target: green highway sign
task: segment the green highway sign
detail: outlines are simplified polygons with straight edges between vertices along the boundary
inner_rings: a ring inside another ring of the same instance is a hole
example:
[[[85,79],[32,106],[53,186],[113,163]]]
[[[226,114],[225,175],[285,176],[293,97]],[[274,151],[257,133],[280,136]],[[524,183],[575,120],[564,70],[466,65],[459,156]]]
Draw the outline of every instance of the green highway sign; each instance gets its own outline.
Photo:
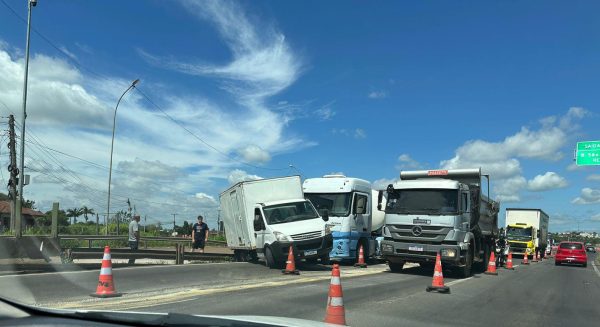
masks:
[[[576,165],[600,165],[600,141],[589,141],[585,142],[577,142],[576,159]]]

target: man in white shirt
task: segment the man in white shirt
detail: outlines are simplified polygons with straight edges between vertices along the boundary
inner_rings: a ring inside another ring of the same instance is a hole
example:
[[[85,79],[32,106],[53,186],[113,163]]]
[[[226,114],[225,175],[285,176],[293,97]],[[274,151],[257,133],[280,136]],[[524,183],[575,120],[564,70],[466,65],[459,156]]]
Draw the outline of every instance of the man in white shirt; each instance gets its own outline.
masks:
[[[131,221],[129,225],[129,245],[132,250],[137,250],[138,248],[139,241],[140,237],[139,230],[139,225],[140,217],[139,215],[135,215]],[[135,259],[129,259],[129,264],[133,264],[135,263]]]

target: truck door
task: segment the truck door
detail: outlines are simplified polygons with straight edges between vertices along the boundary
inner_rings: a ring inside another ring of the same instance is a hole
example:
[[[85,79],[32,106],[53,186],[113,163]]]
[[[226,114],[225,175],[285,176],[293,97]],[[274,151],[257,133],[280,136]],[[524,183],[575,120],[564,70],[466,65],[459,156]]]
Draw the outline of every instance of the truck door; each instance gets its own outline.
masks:
[[[357,191],[354,195],[352,210],[353,218],[351,229],[351,233],[354,232],[358,234],[358,238],[369,238],[370,230],[369,222],[370,214],[370,206],[368,202],[368,195],[363,193],[358,193]],[[371,255],[374,248],[368,244],[364,244],[364,250],[367,257]],[[352,237],[351,245],[351,249],[358,249],[358,240],[354,240]]]
[[[230,193],[230,197],[232,212],[235,219],[234,225],[237,231],[238,239],[238,246],[245,246],[249,239],[247,233],[247,227],[246,223],[243,219],[242,214],[240,210],[240,205],[238,196],[235,190]]]
[[[256,248],[262,250],[264,247],[265,240],[266,228],[264,228],[256,232],[256,228],[254,234],[256,238]],[[266,223],[264,219],[261,211],[260,208],[255,208],[254,211],[254,220],[257,220],[262,221],[262,225],[266,227]]]

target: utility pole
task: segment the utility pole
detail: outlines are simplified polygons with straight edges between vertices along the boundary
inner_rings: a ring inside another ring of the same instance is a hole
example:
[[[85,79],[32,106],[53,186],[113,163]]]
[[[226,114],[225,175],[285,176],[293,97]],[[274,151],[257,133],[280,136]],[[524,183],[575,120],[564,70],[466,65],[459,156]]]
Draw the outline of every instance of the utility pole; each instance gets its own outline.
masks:
[[[144,218],[144,234],[146,231],[147,219],[147,215],[145,215]]]
[[[21,176],[19,184],[19,190],[17,196],[18,201],[16,202],[15,217],[16,226],[15,231],[15,237],[20,238],[22,235],[21,225],[22,217],[22,206],[24,198],[23,195],[23,187],[25,182],[24,165],[25,138],[26,116],[27,91],[29,57],[31,22],[31,16],[32,8],[37,4],[37,0],[28,0],[28,18],[26,42],[25,60],[24,69],[24,80],[23,95],[22,112],[21,131],[20,162],[19,169]]]
[[[99,215],[100,214],[96,213],[96,234],[99,235],[100,235],[99,224]]]
[[[16,224],[15,223],[16,211],[17,190],[16,188],[19,171],[17,167],[16,156],[15,126],[15,122],[14,115],[11,114],[9,117],[9,143],[8,143],[10,158],[10,163],[8,167],[10,174],[10,178],[8,183],[10,202],[11,215],[10,226],[11,231],[15,231]]]
[[[175,232],[176,223],[175,220],[177,214],[175,213],[171,214],[173,215],[173,232]]]

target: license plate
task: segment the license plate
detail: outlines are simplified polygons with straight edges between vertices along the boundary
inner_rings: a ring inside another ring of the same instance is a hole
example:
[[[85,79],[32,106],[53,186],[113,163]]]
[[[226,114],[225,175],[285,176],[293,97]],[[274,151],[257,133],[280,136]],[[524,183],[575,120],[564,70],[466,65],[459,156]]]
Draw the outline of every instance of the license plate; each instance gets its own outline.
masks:
[[[568,258],[565,260],[569,261],[573,261],[576,259],[574,258]]]
[[[409,246],[409,250],[412,251],[416,251],[420,252],[424,251],[423,247],[417,246]]]
[[[317,250],[310,250],[308,251],[304,251],[304,255],[306,256],[315,255],[317,254]]]

